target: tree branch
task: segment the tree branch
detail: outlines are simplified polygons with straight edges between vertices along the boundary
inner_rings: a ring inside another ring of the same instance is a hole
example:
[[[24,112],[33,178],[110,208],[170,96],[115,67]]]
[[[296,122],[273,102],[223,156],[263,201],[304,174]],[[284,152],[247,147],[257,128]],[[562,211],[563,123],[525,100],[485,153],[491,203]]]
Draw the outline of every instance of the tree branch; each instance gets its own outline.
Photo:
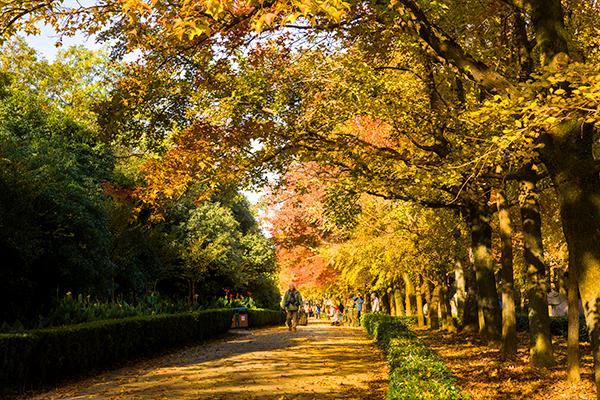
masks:
[[[417,21],[412,24],[418,36],[440,57],[456,67],[464,74],[472,80],[489,90],[501,93],[512,90],[512,84],[503,76],[492,69],[482,62],[477,60],[471,55],[465,52],[461,46],[445,32],[434,24],[430,22],[425,14],[415,1],[411,0],[399,0],[405,9],[415,17]]]

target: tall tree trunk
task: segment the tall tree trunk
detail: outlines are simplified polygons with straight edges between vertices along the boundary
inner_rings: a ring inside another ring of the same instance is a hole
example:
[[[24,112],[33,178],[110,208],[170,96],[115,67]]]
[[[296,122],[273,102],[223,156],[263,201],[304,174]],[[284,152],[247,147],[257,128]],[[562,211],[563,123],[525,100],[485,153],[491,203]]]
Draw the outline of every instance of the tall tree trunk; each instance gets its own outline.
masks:
[[[491,213],[489,207],[485,204],[480,204],[472,203],[470,210],[470,224],[476,283],[477,287],[477,299],[482,318],[480,320],[484,326],[480,326],[480,332],[484,339],[488,340],[491,344],[497,343],[501,336],[501,315],[494,273],[494,263],[491,250],[492,240],[492,230],[490,225],[491,217]]]
[[[390,301],[389,296],[387,291],[381,291],[381,300],[382,310],[385,314],[392,315],[392,314],[390,306]]]
[[[390,310],[390,315],[393,316],[397,316],[396,307],[395,309],[395,304],[394,289],[392,288],[390,288],[387,295],[388,295],[388,298]]]
[[[547,295],[548,291],[546,269],[544,261],[541,231],[541,220],[537,188],[536,187],[537,175],[533,166],[529,165],[524,169],[524,178],[520,182],[520,192],[519,196],[524,244],[524,253],[527,275],[526,288],[529,306],[530,355],[532,364],[538,367],[548,367],[554,365],[550,328],[550,321],[548,311]]]
[[[405,310],[404,305],[402,300],[403,296],[402,295],[402,291],[400,287],[398,289],[400,294],[400,298],[395,304],[397,308],[397,312],[398,316],[405,316]]]
[[[440,299],[440,303],[442,311],[442,325],[445,330],[449,332],[456,332],[456,325],[452,313],[451,309],[449,292],[447,282],[443,282],[441,286]]]
[[[473,250],[470,246],[469,250],[469,258],[467,268],[465,268],[466,295],[463,310],[463,329],[468,332],[477,332],[479,329],[478,317],[477,294]]]
[[[440,302],[440,298],[441,284],[436,282],[433,290],[431,299],[431,303],[428,307],[428,316],[430,323],[431,329],[437,330],[440,326],[439,324],[438,309]]]
[[[459,321],[464,321],[464,306],[466,299],[466,280],[465,276],[463,263],[459,260],[455,264],[455,274],[457,307],[457,314]]]
[[[396,315],[397,316],[399,317],[404,316],[404,309],[402,303],[402,293],[399,287],[396,287],[394,291],[394,300]]]
[[[506,198],[504,190],[501,189],[496,192],[496,202],[498,210],[501,247],[502,283],[500,290],[502,294],[502,345],[501,350],[504,357],[511,358],[515,357],[517,353],[517,340],[516,321],[514,280],[513,267],[512,224],[509,209],[509,204]]]
[[[422,279],[418,279],[416,289],[416,304],[417,324],[419,328],[421,328],[425,327],[425,320],[423,312],[423,302],[422,293],[421,288],[422,290],[422,283],[419,281]]]
[[[407,272],[403,273],[403,278],[405,285],[405,312],[407,316],[411,316],[415,315],[415,291],[413,283],[409,276]]]
[[[579,288],[592,348],[597,396],[600,400],[600,288],[598,284],[600,280],[600,181],[598,161],[594,159],[593,148],[595,133],[594,126],[572,119],[562,122],[548,131],[540,138],[543,145],[540,149],[540,155],[551,176],[559,198],[562,224],[569,251],[569,272],[577,277]],[[548,64],[555,69],[561,69],[560,63],[566,61],[564,55],[568,54],[569,49],[565,32],[563,4],[561,0],[529,0],[530,17],[542,59],[542,65]]]
[[[580,382],[580,366],[579,343],[579,302],[577,277],[573,268],[568,278],[568,328],[567,351],[567,366],[568,380],[571,382]]]
[[[430,286],[428,280],[424,279],[423,282],[422,292],[424,293],[426,305],[427,306],[426,319],[426,327],[431,328],[430,314],[429,312],[431,305],[432,298]]]
[[[577,277],[579,291],[583,305],[594,360],[595,378],[599,399],[600,395],[600,315],[600,244],[600,177],[598,173],[598,161],[594,159],[592,150],[595,134],[593,127],[572,120],[561,124],[543,137],[544,145],[541,155],[558,193],[562,224],[569,251],[569,277],[573,274]]]

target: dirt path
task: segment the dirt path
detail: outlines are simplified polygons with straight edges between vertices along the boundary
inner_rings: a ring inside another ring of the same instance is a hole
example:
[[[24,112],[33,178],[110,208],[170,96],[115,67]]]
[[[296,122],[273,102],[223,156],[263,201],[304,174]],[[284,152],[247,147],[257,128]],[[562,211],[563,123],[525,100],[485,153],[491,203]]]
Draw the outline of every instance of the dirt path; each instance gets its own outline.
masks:
[[[385,361],[382,355],[366,337],[361,328],[335,327],[312,320],[307,327],[300,327],[297,333],[291,333],[282,327],[263,329],[235,334],[211,343],[190,347],[170,354],[106,373],[35,396],[33,399],[248,399],[383,399],[387,384],[387,374]]]

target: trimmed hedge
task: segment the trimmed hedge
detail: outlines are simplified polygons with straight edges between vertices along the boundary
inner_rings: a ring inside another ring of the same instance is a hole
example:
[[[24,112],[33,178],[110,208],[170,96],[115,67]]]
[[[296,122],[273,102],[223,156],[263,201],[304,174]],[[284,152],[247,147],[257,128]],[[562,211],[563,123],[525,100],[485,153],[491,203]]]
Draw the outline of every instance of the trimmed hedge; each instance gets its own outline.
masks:
[[[452,400],[467,399],[455,385],[455,379],[437,355],[421,342],[415,334],[409,328],[414,322],[412,318],[400,318],[379,314],[365,314],[362,319],[362,323],[369,334],[383,350],[386,355],[390,368],[390,381],[387,398],[391,400],[402,399]]]
[[[285,322],[285,315],[282,311],[266,309],[249,309],[248,312],[249,323],[249,327],[255,328],[267,326],[280,325]]]
[[[108,366],[117,361],[150,353],[194,340],[203,340],[225,333],[230,327],[233,312],[228,309],[221,309],[178,314],[146,316],[114,320],[98,321],[75,325],[29,331],[21,334],[0,334],[0,391],[16,391],[41,387],[66,377],[75,376],[94,369]]]

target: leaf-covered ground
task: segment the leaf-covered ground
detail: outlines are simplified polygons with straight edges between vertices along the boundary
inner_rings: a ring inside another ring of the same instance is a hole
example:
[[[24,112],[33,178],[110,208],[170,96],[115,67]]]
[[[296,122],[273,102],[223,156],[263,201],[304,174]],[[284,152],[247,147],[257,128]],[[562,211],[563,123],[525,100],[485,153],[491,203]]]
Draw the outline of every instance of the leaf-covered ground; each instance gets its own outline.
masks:
[[[384,357],[365,335],[361,328],[333,327],[326,323],[313,321],[306,327],[299,327],[298,332],[292,333],[282,327],[263,329],[229,335],[225,339],[186,348],[161,357],[155,358],[79,381],[29,398],[38,399],[249,399],[359,399],[370,400],[383,399],[387,386],[387,369]]]
[[[582,344],[582,381],[577,384],[569,384],[566,380],[566,342],[564,338],[553,337],[554,350],[557,362],[556,367],[549,369],[533,368],[528,361],[528,335],[519,333],[519,349],[517,358],[512,361],[503,361],[498,350],[486,346],[479,340],[467,334],[450,334],[438,332],[427,332],[418,334],[429,347],[439,354],[457,379],[460,387],[475,400],[503,400],[514,399],[545,400],[549,399],[590,400],[597,399],[592,377],[592,361],[588,344]]]

